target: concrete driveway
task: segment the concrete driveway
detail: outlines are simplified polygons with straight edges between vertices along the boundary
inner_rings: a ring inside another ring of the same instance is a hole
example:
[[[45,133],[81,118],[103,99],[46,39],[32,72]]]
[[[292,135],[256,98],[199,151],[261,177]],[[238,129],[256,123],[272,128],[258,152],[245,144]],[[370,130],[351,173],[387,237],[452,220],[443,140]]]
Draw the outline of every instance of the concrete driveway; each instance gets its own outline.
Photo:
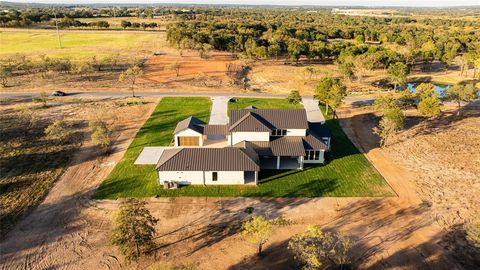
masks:
[[[321,124],[325,123],[325,119],[318,105],[318,101],[311,96],[306,96],[308,97],[302,97],[302,102],[306,111],[307,115],[307,120],[312,123],[321,123]]]
[[[224,96],[216,96],[211,98],[212,102],[212,106],[209,124],[214,125],[221,125],[228,124],[229,120],[228,115],[228,102],[230,99],[230,97]]]

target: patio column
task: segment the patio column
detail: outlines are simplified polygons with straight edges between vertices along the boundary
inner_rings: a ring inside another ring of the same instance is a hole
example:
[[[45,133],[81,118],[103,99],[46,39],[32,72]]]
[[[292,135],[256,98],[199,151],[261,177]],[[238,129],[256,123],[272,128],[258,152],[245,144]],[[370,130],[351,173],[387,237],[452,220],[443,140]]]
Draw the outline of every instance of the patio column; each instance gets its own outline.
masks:
[[[300,156],[300,160],[299,161],[300,165],[300,169],[302,169],[303,171],[304,165],[304,156]]]
[[[277,156],[277,170],[281,169],[280,168],[280,156]]]
[[[258,171],[255,171],[254,174],[255,185],[258,185]]]

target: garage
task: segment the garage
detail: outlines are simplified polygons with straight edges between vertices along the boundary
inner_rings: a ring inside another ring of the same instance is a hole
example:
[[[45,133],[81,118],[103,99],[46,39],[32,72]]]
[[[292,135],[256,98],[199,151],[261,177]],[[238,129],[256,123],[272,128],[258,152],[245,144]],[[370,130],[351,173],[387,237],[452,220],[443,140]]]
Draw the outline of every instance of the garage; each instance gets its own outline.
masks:
[[[178,146],[199,146],[200,144],[199,140],[200,140],[201,137],[195,136],[179,136],[178,139]]]

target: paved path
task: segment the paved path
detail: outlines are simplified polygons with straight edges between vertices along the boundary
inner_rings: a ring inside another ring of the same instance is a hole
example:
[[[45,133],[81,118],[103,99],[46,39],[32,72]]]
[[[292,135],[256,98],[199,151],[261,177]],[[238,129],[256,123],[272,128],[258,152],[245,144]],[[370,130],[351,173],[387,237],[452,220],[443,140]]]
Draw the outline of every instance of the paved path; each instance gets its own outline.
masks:
[[[142,165],[157,164],[160,158],[160,157],[165,149],[170,149],[175,147],[144,147],[144,148],[137,158],[134,163],[136,165]]]
[[[325,119],[318,105],[318,101],[316,100],[311,96],[304,96],[306,97],[302,97],[302,102],[306,111],[307,115],[307,120],[312,123],[325,123]]]
[[[228,115],[228,102],[230,98],[231,97],[223,96],[216,96],[211,98],[212,102],[211,115],[210,114],[209,124],[216,125],[221,125],[228,124],[229,120]]]

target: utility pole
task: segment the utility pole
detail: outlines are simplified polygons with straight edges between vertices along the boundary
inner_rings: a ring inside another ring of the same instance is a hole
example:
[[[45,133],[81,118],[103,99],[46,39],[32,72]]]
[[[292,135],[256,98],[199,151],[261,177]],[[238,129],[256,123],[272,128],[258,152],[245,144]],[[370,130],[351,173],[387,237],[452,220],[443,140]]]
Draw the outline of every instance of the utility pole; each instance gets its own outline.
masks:
[[[56,11],[54,11],[55,22],[57,33],[58,40],[59,44],[59,47],[62,48],[61,38],[60,36],[58,24],[57,20]]]

